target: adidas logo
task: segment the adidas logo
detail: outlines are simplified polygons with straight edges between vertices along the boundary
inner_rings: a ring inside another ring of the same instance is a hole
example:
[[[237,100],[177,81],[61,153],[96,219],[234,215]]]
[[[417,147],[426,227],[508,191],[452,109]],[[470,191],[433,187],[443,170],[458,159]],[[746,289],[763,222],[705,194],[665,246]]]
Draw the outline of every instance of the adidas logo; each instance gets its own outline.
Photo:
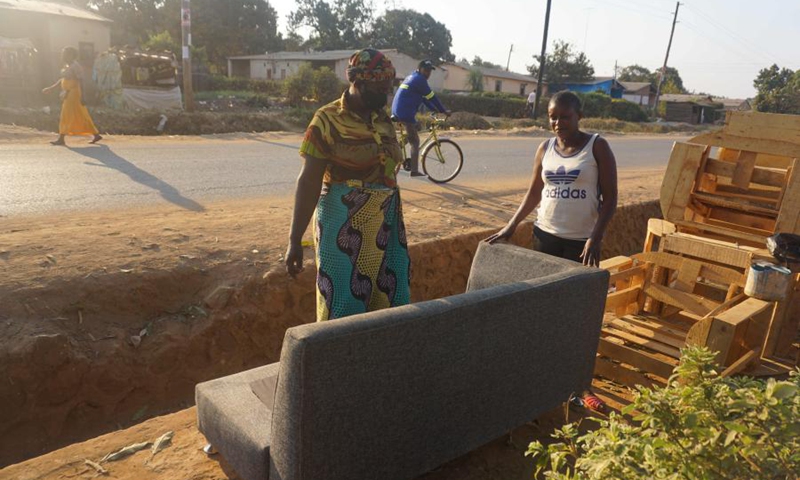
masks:
[[[552,183],[559,185],[567,185],[571,184],[579,177],[581,170],[579,169],[571,170],[567,172],[563,165],[557,168],[556,171],[546,170],[544,172],[545,177]]]

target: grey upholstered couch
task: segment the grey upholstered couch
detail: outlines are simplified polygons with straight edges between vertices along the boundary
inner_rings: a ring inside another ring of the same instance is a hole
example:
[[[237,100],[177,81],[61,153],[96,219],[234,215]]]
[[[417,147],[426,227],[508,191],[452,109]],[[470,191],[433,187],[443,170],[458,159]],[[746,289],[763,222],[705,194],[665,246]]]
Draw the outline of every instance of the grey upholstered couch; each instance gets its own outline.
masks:
[[[377,480],[410,479],[470,451],[537,417],[568,399],[570,394],[590,384],[608,281],[608,273],[509,245],[481,245],[475,257],[466,294],[331,321],[293,327],[286,332],[280,362],[197,385],[198,427],[244,480]]]

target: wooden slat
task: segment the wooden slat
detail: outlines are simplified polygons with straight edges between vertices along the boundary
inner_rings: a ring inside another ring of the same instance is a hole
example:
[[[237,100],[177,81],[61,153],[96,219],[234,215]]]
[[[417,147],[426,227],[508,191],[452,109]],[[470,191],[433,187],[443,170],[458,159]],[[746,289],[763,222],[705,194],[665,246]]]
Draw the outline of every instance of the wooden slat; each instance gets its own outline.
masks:
[[[611,326],[605,326],[602,330],[603,334],[612,335],[637,345],[649,348],[655,351],[669,356],[678,359],[680,358],[680,351],[675,348],[653,340],[642,338],[638,336],[618,329]]]
[[[775,305],[771,302],[767,302],[753,298],[748,298],[737,305],[714,316],[706,343],[710,350],[717,352],[716,360],[720,365],[727,366],[735,360],[735,351],[743,341],[749,322],[756,316],[766,312]]]
[[[694,222],[676,221],[675,223],[680,227],[684,227],[709,232],[728,237],[744,240],[756,244],[763,244],[766,240],[766,235],[758,235],[735,230],[728,228],[715,225],[703,224]]]
[[[626,321],[622,319],[615,319],[606,323],[606,325],[610,325],[620,330],[629,332],[643,338],[650,339],[673,347],[679,349],[685,346],[684,340],[668,334],[659,332],[649,328]]]
[[[626,306],[629,304],[637,301],[642,290],[640,286],[635,286],[609,294],[606,300],[605,311],[613,311],[620,307]]]
[[[696,268],[699,268],[699,275],[713,282],[724,284],[734,283],[741,284],[745,281],[745,276],[736,270],[695,260],[681,257],[673,254],[662,252],[644,252],[632,256],[638,260],[646,262],[651,262],[659,266],[665,267],[672,270],[678,270],[683,268],[687,268],[694,272]]]
[[[732,135],[720,132],[712,132],[699,135],[688,140],[689,142],[738,150],[750,151],[784,157],[795,158],[800,158],[800,144],[794,144],[789,142],[777,140],[770,140],[751,138]]]
[[[609,286],[612,286],[619,282],[626,280],[630,280],[632,277],[639,276],[643,276],[647,272],[647,268],[643,265],[638,265],[638,266],[629,268],[626,270],[619,271],[610,275],[609,282]]]
[[[755,214],[740,211],[723,207],[714,207],[703,223],[713,224],[713,221],[724,222],[730,225],[720,225],[728,228],[750,234],[770,236],[774,230],[776,215],[769,218]]]
[[[749,201],[729,197],[725,198],[715,194],[703,193],[693,193],[692,197],[702,202],[707,205],[723,207],[746,212],[768,216],[774,218],[778,216],[778,210],[772,208],[756,205]]]
[[[652,330],[667,334],[682,340],[685,339],[688,329],[685,325],[679,324],[656,317],[636,315],[627,315],[621,318],[628,322],[643,326]]]
[[[708,154],[709,149],[702,145],[697,145],[675,142],[670,157],[660,191],[660,202],[664,218],[670,221],[683,220],[684,212],[690,201],[690,195],[702,158]]]
[[[654,374],[664,378],[669,378],[678,362],[670,357],[664,357],[669,358],[671,364],[651,354],[644,351],[631,348],[627,346],[618,344],[601,337],[598,347],[598,353],[606,356],[620,362],[626,363],[640,369]]]
[[[725,377],[733,375],[745,369],[752,363],[758,360],[760,354],[761,348],[750,350],[723,371],[720,375],[721,377]]]
[[[767,114],[756,112],[749,112],[745,114],[733,115],[727,118],[725,124],[724,131],[734,135],[752,138],[761,138],[771,140],[787,141],[796,144],[800,144],[800,124],[795,115]]]
[[[734,266],[738,268],[745,269],[749,268],[753,257],[753,252],[749,249],[737,247],[731,243],[729,247],[719,242],[707,242],[695,237],[684,235],[667,235],[663,241],[664,251],[678,253],[717,263]]]
[[[625,256],[617,256],[601,261],[599,265],[599,268],[610,271],[615,271],[626,268],[633,264],[632,258]]]
[[[749,185],[754,171],[757,154],[755,152],[741,151],[739,155],[732,179],[733,185],[743,188],[747,188]]]
[[[601,376],[626,386],[633,387],[640,385],[650,388],[657,386],[663,386],[667,381],[657,381],[646,376],[640,373],[612,362],[602,357],[597,357],[595,363],[595,367],[594,371],[595,375]]]
[[[645,295],[649,296],[665,304],[672,305],[684,310],[701,315],[705,315],[719,304],[712,301],[689,293],[683,292],[660,285],[650,284],[644,290]]]
[[[722,197],[745,200],[755,204],[774,209],[777,211],[777,205],[780,203],[779,198],[781,192],[778,190],[754,189],[748,190],[745,194],[737,191],[729,191],[730,186],[724,185],[717,185],[717,187],[712,194]]]
[[[776,222],[775,229],[776,232],[800,234],[800,160],[795,159],[790,172],[790,177],[787,181],[782,200],[780,213]]]

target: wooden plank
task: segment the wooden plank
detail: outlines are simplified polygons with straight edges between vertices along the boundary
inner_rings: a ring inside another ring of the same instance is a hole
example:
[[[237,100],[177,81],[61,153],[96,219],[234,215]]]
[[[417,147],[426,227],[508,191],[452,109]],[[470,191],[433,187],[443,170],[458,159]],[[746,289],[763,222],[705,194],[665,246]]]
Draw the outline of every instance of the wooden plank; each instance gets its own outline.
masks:
[[[727,377],[735,374],[747,368],[749,365],[758,360],[761,349],[757,347],[757,349],[750,350],[723,371],[720,375],[722,377]]]
[[[668,362],[657,357],[645,351],[631,348],[622,344],[618,344],[601,337],[598,347],[598,353],[611,358],[617,361],[631,365],[637,368],[654,374],[660,377],[669,378],[678,362],[678,361],[670,357],[662,357],[670,361]]]
[[[664,251],[678,253],[713,262],[732,266],[743,269],[748,269],[752,262],[753,254],[750,249],[739,247],[731,243],[726,245],[722,242],[710,242],[691,235],[667,235],[663,241]]]
[[[640,286],[635,286],[623,290],[608,294],[606,300],[605,311],[613,311],[620,307],[626,306],[629,304],[637,301],[642,290]]]
[[[707,205],[723,207],[741,211],[763,215],[775,218],[779,213],[777,209],[757,205],[747,200],[734,198],[730,196],[724,197],[720,195],[705,193],[693,193],[692,197],[702,202]]]
[[[734,135],[752,138],[758,138],[772,140],[786,141],[800,145],[800,126],[794,117],[790,115],[768,114],[762,114],[753,115],[739,115],[730,117],[726,122],[723,131]]]
[[[643,265],[639,265],[634,267],[611,274],[609,278],[609,286],[613,286],[618,284],[618,282],[630,280],[634,277],[638,276],[643,277],[647,271],[647,267]]]
[[[607,335],[612,335],[637,345],[649,348],[655,351],[669,356],[678,359],[680,358],[680,351],[675,348],[653,340],[642,338],[638,336],[618,329],[611,326],[604,326],[602,332]]]
[[[633,370],[614,363],[609,360],[602,357],[597,357],[595,363],[594,374],[627,386],[632,387],[639,385],[650,388],[657,386],[663,386],[667,381],[657,381]]]
[[[686,310],[700,315],[704,315],[719,305],[717,303],[689,293],[683,292],[660,285],[650,284],[644,290],[644,294],[666,304],[675,306],[683,310]]]
[[[770,218],[750,213],[745,213],[741,211],[722,207],[714,207],[710,214],[703,223],[707,223],[711,224],[715,221],[724,222],[731,225],[728,228],[755,235],[761,235],[770,236],[774,230],[776,222],[777,215]]]
[[[732,179],[733,185],[745,189],[748,187],[751,181],[755,167],[757,153],[753,152],[747,151],[741,151],[737,160]]]
[[[694,260],[686,259],[678,270],[677,273],[678,273],[674,287],[677,290],[689,293],[693,293],[702,269],[703,265],[702,263]]]
[[[727,237],[742,240],[756,244],[764,244],[766,240],[766,235],[759,235],[735,230],[730,228],[724,227],[718,225],[704,224],[694,222],[676,221],[675,223],[680,227],[684,227],[713,233]]]
[[[699,275],[710,281],[722,284],[743,284],[746,278],[744,274],[736,270],[729,268],[682,257],[672,254],[664,252],[644,252],[632,256],[638,260],[646,262],[651,262],[659,266],[665,267],[672,270],[676,270],[684,268],[693,272],[699,268]]]
[[[684,212],[690,201],[690,195],[701,160],[708,154],[709,149],[702,145],[697,145],[675,142],[670,157],[660,191],[660,202],[664,218],[671,221],[678,220],[683,220]]]
[[[716,360],[719,365],[726,366],[736,360],[735,351],[744,340],[744,336],[747,330],[748,324],[753,317],[767,311],[774,306],[773,302],[767,302],[753,298],[748,298],[737,305],[714,316],[706,344],[710,350],[717,352]]]
[[[793,283],[794,287],[790,290],[789,294],[785,300],[778,303],[771,319],[764,348],[764,357],[771,358],[774,356],[785,357],[790,349],[792,344],[797,337],[798,327],[798,323],[800,323],[800,276],[794,274]],[[796,271],[800,270],[800,266],[797,266]]]
[[[684,340],[689,329],[685,325],[672,322],[656,317],[636,315],[627,315],[621,318],[627,322],[640,325],[651,330],[667,334],[679,339]]]
[[[601,261],[599,265],[599,268],[610,271],[617,271],[628,267],[633,265],[633,261],[630,257],[624,256],[617,256]]]
[[[776,232],[800,234],[800,161],[795,159],[791,169],[790,176],[787,180],[783,195],[780,212],[776,222],[775,229]]]
[[[745,192],[743,192],[736,187],[724,184],[717,184],[713,194],[720,196],[727,196],[733,198],[739,198],[769,207],[777,206],[780,202],[781,189],[778,187],[768,187],[764,188],[752,187]]]
[[[696,143],[700,144],[768,154],[783,157],[796,158],[800,157],[800,144],[796,144],[785,141],[758,139],[727,134],[722,132],[711,132],[696,136],[688,140],[691,143]]]
[[[620,319],[615,319],[606,323],[606,325],[610,325],[620,330],[629,332],[643,338],[650,339],[673,347],[679,349],[685,346],[684,340],[668,334],[658,332],[648,328]]]

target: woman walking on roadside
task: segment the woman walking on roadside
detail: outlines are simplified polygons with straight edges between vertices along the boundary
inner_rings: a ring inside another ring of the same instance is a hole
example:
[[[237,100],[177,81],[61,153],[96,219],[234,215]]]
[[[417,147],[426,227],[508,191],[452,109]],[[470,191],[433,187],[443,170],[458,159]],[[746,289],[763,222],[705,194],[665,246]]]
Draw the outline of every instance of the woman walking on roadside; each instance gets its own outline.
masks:
[[[42,90],[45,95],[60,87],[62,103],[59,126],[59,136],[57,140],[50,142],[54,145],[65,146],[65,135],[71,135],[94,136],[89,143],[93,144],[102,139],[89,114],[85,105],[83,83],[84,78],[83,69],[77,61],[78,53],[74,47],[65,47],[62,51],[62,60],[65,66],[62,72],[62,77],[53,85]]]
[[[538,210],[534,228],[534,250],[593,266],[599,265],[603,237],[616,208],[617,200],[617,179],[615,158],[607,141],[597,134],[589,134],[580,130],[579,122],[582,117],[582,105],[577,95],[566,90],[555,94],[549,102],[548,111],[551,127],[557,136],[542,143],[537,150],[534,161],[534,171],[528,191],[513,217],[503,229],[485,240],[490,243],[511,237],[519,224],[538,206]]]
[[[350,58],[347,74],[350,85],[340,99],[319,109],[309,125],[300,149],[303,165],[297,181],[294,210],[285,262],[289,274],[294,276],[302,270],[303,256],[302,237],[316,209],[314,228],[317,266],[316,297],[317,301],[316,318],[321,321],[407,304],[410,300],[410,264],[400,198],[395,176],[396,168],[403,160],[394,127],[385,109],[395,76],[395,69],[385,54],[373,49],[363,49]]]

